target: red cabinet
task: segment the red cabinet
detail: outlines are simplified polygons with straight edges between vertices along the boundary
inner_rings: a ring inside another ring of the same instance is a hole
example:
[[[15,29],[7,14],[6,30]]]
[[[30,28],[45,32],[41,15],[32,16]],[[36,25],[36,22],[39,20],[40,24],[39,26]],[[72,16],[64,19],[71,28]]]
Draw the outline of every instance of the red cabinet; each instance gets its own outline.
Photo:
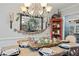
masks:
[[[51,18],[50,21],[50,26],[51,32],[50,33],[52,41],[53,39],[54,38],[62,40],[62,31],[63,33],[62,26],[62,18],[60,17],[56,18]]]

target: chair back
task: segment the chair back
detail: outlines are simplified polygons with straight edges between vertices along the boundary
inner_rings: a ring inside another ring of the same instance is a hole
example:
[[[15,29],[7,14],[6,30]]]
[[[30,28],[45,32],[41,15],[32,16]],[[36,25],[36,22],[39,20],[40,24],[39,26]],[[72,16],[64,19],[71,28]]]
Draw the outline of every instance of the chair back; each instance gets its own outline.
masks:
[[[68,55],[71,56],[79,56],[79,47],[71,47],[69,50]]]
[[[66,40],[70,42],[71,43],[76,43],[76,37],[73,35],[68,35],[66,38]]]

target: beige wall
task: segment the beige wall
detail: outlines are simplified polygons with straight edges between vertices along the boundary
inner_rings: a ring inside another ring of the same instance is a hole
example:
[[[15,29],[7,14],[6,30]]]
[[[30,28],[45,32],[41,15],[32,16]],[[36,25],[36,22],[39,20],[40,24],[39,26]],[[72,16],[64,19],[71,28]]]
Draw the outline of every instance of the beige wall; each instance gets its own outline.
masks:
[[[48,33],[50,34],[49,32],[50,32],[49,28],[46,31],[44,31],[44,33],[36,34],[35,35],[28,35],[28,34],[24,35],[20,33],[14,32],[14,28],[16,28],[19,27],[18,23],[19,24],[19,22],[17,22],[14,20],[14,23],[13,23],[13,29],[10,29],[10,25],[9,24],[11,24],[9,23],[10,18],[9,18],[9,14],[10,12],[15,12],[16,13],[18,9],[16,9],[19,8],[22,4],[15,4],[14,2],[13,4],[10,3],[10,4],[7,4],[5,3],[5,4],[2,4],[0,3],[0,40],[2,40],[2,39],[13,39],[13,38],[22,38],[22,37],[29,37],[30,36],[30,37],[35,37],[36,36],[36,37],[46,36],[46,34],[48,34]],[[18,25],[18,26],[17,26]]]

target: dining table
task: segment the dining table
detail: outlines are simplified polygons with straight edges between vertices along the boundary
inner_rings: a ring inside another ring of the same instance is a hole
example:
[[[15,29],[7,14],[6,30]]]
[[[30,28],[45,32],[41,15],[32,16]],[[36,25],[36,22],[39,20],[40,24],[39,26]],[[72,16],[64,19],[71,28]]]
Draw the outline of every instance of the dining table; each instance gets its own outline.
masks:
[[[58,45],[63,43],[69,45],[69,48],[71,48],[71,47],[79,46],[79,43],[69,43],[68,41],[60,42],[59,43],[55,43],[55,45],[52,44],[50,44],[46,46],[46,45],[41,45],[40,47],[39,45],[36,44],[33,44],[31,43],[29,44],[31,48],[32,47],[32,48],[44,48],[45,46],[46,48],[51,48],[52,49],[52,56],[63,56],[68,51],[68,49],[64,49],[58,46]],[[40,56],[39,52],[38,51],[32,51],[29,48],[21,48],[21,53],[20,53],[20,57],[22,55],[22,56]],[[53,45],[52,47],[51,45]],[[33,54],[31,54],[32,52]],[[25,52],[25,51],[27,51]],[[65,43],[64,42],[65,42]],[[49,46],[50,46],[50,47]],[[28,52],[29,51],[29,52]]]

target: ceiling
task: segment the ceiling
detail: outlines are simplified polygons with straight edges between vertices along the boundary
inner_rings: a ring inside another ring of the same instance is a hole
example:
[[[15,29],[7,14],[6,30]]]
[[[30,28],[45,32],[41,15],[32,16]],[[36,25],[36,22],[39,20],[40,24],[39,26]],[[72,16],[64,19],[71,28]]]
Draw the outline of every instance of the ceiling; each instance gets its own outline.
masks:
[[[74,4],[71,3],[50,3],[52,4],[48,4],[57,9],[62,9],[70,6]]]
[[[61,14],[66,14],[74,12],[77,12],[79,10],[78,6],[79,8],[79,4],[75,3],[49,3],[47,4],[53,7],[51,13],[52,14],[56,12],[57,12],[58,9],[61,9],[59,10],[63,13]],[[5,8],[9,7],[13,7],[13,8],[17,6],[18,6],[18,8],[22,5],[24,4],[22,3],[0,3],[0,7],[2,10],[3,7],[7,7]]]
[[[58,8],[61,12],[62,13],[64,14],[62,15],[67,14],[78,11],[79,10],[78,6],[79,8],[79,4],[75,3],[50,3],[52,4],[47,4],[53,7],[52,10],[51,14],[52,13],[54,13],[58,11]]]

